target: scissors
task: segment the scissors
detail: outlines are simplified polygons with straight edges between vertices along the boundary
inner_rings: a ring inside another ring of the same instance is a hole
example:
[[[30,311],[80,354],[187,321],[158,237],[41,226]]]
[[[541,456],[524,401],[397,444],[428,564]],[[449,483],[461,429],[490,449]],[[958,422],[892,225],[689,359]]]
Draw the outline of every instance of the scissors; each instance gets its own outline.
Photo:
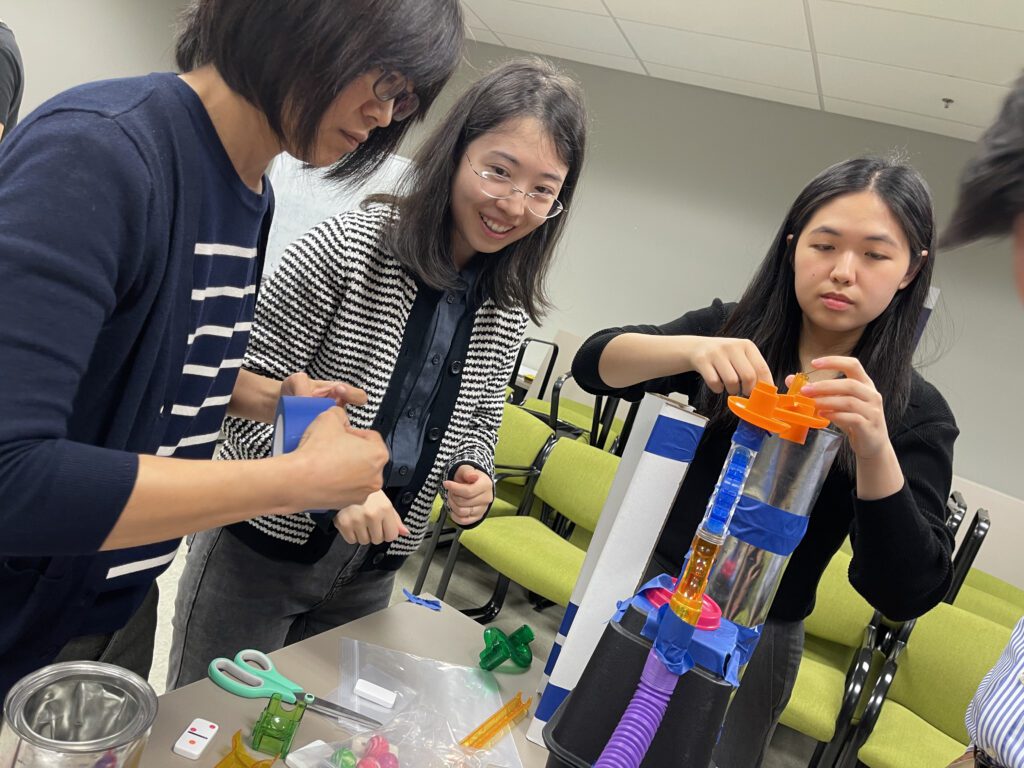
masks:
[[[294,705],[300,697],[305,702],[308,709],[330,717],[341,717],[371,727],[380,727],[382,723],[372,718],[350,709],[304,692],[302,687],[279,673],[270,658],[259,650],[247,649],[238,652],[233,660],[222,657],[214,659],[208,667],[208,675],[215,684],[232,694],[247,698],[269,698],[275,693],[280,694],[283,701]]]

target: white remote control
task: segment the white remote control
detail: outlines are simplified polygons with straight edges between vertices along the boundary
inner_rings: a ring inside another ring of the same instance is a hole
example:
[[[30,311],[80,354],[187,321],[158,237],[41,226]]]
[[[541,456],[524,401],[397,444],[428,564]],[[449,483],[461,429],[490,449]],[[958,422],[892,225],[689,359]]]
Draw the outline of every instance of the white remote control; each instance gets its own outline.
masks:
[[[219,730],[219,726],[212,722],[201,718],[195,718],[174,744],[172,752],[192,760],[198,760],[209,743]]]

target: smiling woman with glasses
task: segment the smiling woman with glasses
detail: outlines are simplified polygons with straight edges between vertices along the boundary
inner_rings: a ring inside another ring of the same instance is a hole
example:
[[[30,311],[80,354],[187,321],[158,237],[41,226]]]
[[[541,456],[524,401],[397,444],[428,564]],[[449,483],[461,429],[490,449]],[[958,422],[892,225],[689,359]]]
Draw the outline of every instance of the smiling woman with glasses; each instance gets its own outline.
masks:
[[[548,219],[553,218],[563,212],[564,207],[549,189],[543,189],[527,192],[516,187],[511,178],[498,166],[494,166],[492,170],[481,171],[474,167],[472,161],[467,153],[466,158],[473,171],[480,179],[480,189],[490,198],[503,200],[512,198],[516,195],[523,195],[526,199],[526,206],[529,211],[540,218]]]
[[[261,294],[242,371],[280,379],[302,371],[315,379],[344,382],[365,391],[367,404],[347,408],[352,427],[378,431],[390,451],[382,490],[330,517],[262,517],[249,524],[197,534],[176,603],[175,657],[182,660],[178,686],[204,676],[207,662],[226,648],[253,644],[268,651],[387,606],[397,569],[422,543],[435,495],[445,494],[451,520],[462,527],[479,524],[493,501],[494,449],[503,412],[504,392],[529,318],[539,322],[547,307],[543,282],[567,216],[558,216],[574,195],[584,155],[586,119],[579,86],[540,60],[506,63],[470,86],[419,149],[398,194],[373,196],[358,209],[331,218],[289,248]],[[396,67],[373,72],[376,101],[389,105],[392,124],[416,113],[418,83]],[[225,423],[224,459],[270,454],[272,428],[248,419],[230,418]]]

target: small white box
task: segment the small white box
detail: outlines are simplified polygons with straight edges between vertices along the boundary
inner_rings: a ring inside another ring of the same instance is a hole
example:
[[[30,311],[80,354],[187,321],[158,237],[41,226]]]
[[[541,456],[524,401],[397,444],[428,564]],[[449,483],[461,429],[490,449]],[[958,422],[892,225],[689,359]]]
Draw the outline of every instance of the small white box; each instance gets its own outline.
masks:
[[[219,726],[212,722],[201,718],[195,718],[177,740],[173,747],[174,753],[192,760],[198,760],[209,743],[215,736],[219,730]]]
[[[397,693],[360,678],[356,683],[353,690],[356,695],[380,706],[389,709],[393,708],[397,698]]]

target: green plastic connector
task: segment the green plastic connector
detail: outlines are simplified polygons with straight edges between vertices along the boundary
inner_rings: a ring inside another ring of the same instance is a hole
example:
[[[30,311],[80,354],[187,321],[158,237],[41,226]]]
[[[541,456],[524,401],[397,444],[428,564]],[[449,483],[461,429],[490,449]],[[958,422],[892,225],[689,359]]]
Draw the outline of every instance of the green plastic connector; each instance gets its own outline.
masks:
[[[274,693],[253,728],[251,744],[254,749],[262,753],[285,758],[290,750],[292,742],[306,708],[316,698],[311,694],[307,694],[290,709],[286,710],[283,705],[281,695]]]
[[[532,651],[529,645],[534,639],[534,633],[528,625],[523,625],[509,636],[499,629],[495,628],[487,628],[483,633],[485,648],[480,654],[480,667],[486,670],[493,670],[499,666],[505,661],[511,659],[513,663],[521,668],[526,669],[530,667],[533,658]]]
[[[337,768],[355,768],[357,764],[357,759],[354,753],[349,748],[341,748],[335,752],[330,759],[331,764]]]

